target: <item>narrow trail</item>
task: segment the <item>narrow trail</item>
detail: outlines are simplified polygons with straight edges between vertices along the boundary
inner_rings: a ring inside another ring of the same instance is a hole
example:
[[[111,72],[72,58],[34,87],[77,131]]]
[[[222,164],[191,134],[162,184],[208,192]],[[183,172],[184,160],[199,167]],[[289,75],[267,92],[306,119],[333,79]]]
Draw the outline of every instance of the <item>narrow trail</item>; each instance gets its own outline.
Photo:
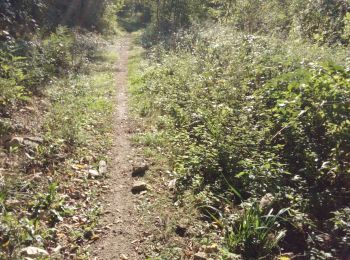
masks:
[[[131,41],[130,37],[126,35],[120,42],[118,46],[118,53],[119,57],[116,77],[117,97],[116,99],[117,105],[114,118],[114,144],[111,153],[112,162],[109,168],[109,177],[106,182],[109,187],[103,198],[103,202],[104,214],[101,221],[102,226],[107,232],[92,248],[93,255],[92,259],[102,260],[119,259],[143,259],[137,252],[138,234],[138,225],[136,216],[135,199],[131,191],[133,181],[131,175],[132,164],[135,157],[135,153],[130,142],[130,124],[128,116],[128,99],[127,90],[128,60]]]

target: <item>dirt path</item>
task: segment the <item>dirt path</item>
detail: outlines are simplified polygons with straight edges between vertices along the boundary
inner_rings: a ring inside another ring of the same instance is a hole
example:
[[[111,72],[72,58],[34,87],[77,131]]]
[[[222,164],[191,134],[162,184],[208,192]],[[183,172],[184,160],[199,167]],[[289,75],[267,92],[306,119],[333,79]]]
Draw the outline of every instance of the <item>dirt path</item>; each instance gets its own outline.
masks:
[[[115,114],[115,122],[114,147],[111,156],[113,159],[109,168],[109,177],[106,182],[109,188],[103,199],[104,207],[104,214],[101,221],[103,227],[107,232],[93,247],[93,255],[92,259],[128,259],[132,260],[137,259],[144,259],[137,253],[138,233],[139,235],[134,198],[131,189],[133,181],[131,175],[132,165],[135,155],[134,151],[129,140],[130,136],[130,123],[128,117],[127,74],[128,58],[131,41],[130,37],[126,36],[120,43],[118,47],[119,59],[118,68],[116,76],[117,90],[117,106]]]

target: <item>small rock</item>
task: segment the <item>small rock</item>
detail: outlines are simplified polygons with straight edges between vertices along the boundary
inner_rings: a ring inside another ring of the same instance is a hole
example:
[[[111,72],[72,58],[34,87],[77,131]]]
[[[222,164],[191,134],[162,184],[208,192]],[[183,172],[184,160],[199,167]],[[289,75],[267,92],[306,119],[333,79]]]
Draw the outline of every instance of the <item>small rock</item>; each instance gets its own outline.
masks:
[[[120,256],[120,260],[128,260],[128,258],[125,254],[121,254]]]
[[[268,193],[269,194],[264,195],[260,201],[260,205],[259,205],[261,209],[263,209],[267,208],[271,206],[274,200],[274,196],[272,194]]]
[[[20,123],[15,123],[12,125],[14,132],[26,132],[30,131],[30,130],[29,126],[26,126]]]
[[[17,137],[19,136],[11,138],[9,141],[6,142],[5,146],[8,150],[10,147],[14,147],[24,145],[30,148],[35,149],[41,144],[45,141],[42,138],[38,137]]]
[[[204,247],[204,252],[209,254],[216,253],[219,251],[218,245],[217,244],[213,244],[209,246],[204,246],[203,249]]]
[[[132,176],[133,177],[143,177],[145,174],[148,169],[149,171],[149,165],[145,164],[146,165],[135,167],[133,167]]]
[[[225,259],[230,260],[243,260],[242,256],[240,255],[239,255],[233,253],[229,253],[226,257]]]
[[[45,250],[40,248],[34,247],[29,247],[25,248],[20,251],[21,255],[27,256],[30,257],[34,257],[47,256],[50,254]]]
[[[168,184],[168,187],[170,191],[174,191],[176,189],[176,185],[177,179],[175,179],[171,180]]]
[[[137,193],[141,193],[139,192],[146,191],[148,189],[147,184],[146,182],[142,181],[138,181],[136,182],[135,182],[132,188],[132,193],[136,194]]]
[[[55,252],[53,253],[59,253],[61,251],[63,247],[60,245],[59,245],[51,251]]]
[[[99,170],[98,170],[101,175],[103,175],[107,173],[107,162],[102,160],[99,162]]]
[[[46,100],[42,99],[41,101],[40,99],[40,103],[45,106],[49,106],[50,104],[51,103]]]
[[[89,176],[92,177],[97,178],[95,177],[100,177],[100,173],[96,170],[90,169],[88,172]]]
[[[194,255],[193,260],[208,260],[207,254],[204,252],[199,252]]]
[[[25,109],[25,110],[30,111],[30,112],[35,111],[34,107],[30,106],[26,106]]]
[[[24,145],[32,149],[34,149],[38,148],[38,146],[44,142],[44,139],[39,137],[24,137],[24,142],[23,140]]]
[[[3,150],[2,151],[0,147],[0,158],[5,158],[7,156],[5,152]]]
[[[4,177],[0,175],[0,192],[3,192],[5,190],[6,186],[5,182]]]
[[[33,178],[34,181],[38,181],[42,180],[42,177],[43,173],[41,172],[35,172],[32,178]]]
[[[37,149],[39,146],[39,144],[35,142],[25,139],[23,142],[24,145],[29,148],[33,149]]]
[[[94,159],[93,156],[89,155],[86,155],[82,160],[82,162],[89,164],[92,162],[93,162]]]

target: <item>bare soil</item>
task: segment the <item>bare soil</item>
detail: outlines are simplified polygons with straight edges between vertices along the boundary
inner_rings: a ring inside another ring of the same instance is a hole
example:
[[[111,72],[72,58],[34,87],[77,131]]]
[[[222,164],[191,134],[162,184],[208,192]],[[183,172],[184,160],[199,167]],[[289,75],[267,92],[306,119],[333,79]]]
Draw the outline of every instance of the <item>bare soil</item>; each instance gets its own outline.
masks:
[[[101,239],[96,242],[92,247],[93,259],[144,259],[139,245],[141,237],[141,225],[138,221],[135,197],[131,191],[133,183],[133,179],[131,174],[133,165],[136,160],[136,153],[130,142],[131,124],[128,114],[128,98],[127,89],[128,61],[131,38],[127,36],[122,39],[118,45],[118,52],[119,56],[118,67],[116,75],[116,85],[117,89],[116,108],[114,120],[114,130],[115,128],[113,149],[111,152],[111,162],[109,166],[109,176],[106,182],[108,188],[103,198],[103,214],[100,227],[106,231]]]

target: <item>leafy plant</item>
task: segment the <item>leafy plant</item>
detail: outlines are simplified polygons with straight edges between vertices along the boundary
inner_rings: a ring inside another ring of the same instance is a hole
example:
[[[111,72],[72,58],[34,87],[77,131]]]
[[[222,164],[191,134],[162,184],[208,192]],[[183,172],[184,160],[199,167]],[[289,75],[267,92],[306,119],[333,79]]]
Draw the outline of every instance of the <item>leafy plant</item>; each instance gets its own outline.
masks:
[[[348,12],[344,18],[344,31],[342,36],[343,40],[345,40],[349,45],[350,41],[350,12]]]
[[[309,256],[316,250],[337,256],[341,255],[343,248],[338,241],[332,241],[339,246],[333,252],[311,234],[322,232],[328,234],[333,232],[329,226],[319,224],[330,219],[334,211],[346,206],[349,200],[345,187],[348,182],[349,165],[347,161],[350,149],[348,144],[349,122],[349,71],[344,48],[340,47],[335,51],[325,46],[321,48],[307,43],[297,43],[293,40],[282,41],[278,38],[247,34],[218,26],[212,29],[195,27],[186,32],[181,32],[149,51],[149,62],[144,70],[143,77],[135,82],[133,92],[140,114],[149,117],[167,142],[163,142],[170,159],[170,164],[177,177],[177,198],[187,199],[189,192],[199,204],[222,210],[231,203],[238,204],[248,201],[255,203],[269,193],[273,194],[275,209],[289,208],[292,216],[281,226],[272,226],[279,243],[270,242],[264,228],[273,218],[271,214],[267,219],[260,211],[247,211],[246,221],[257,221],[255,228],[262,233],[244,231],[245,226],[238,227],[234,232],[242,233],[242,242],[250,234],[262,236],[263,242],[257,244],[255,250],[244,249],[246,245],[241,245],[240,253],[263,251],[264,246],[269,249],[260,256],[277,254],[279,245],[288,251]],[[232,196],[230,186],[238,190],[242,196]],[[231,251],[239,250],[232,235]],[[285,230],[284,237],[277,234]],[[229,217],[223,213],[223,219]]]
[[[17,56],[12,55],[11,53],[0,50],[0,105],[2,108],[13,105],[17,102],[15,101],[24,100],[28,97],[25,89],[23,85],[26,76],[23,71],[22,66],[23,61],[25,58]]]
[[[44,41],[43,48],[47,62],[47,66],[46,70],[50,73],[54,75],[58,73],[67,72],[68,69],[72,67],[73,58],[72,53],[72,49],[74,42],[73,34],[69,31],[67,27],[58,27],[55,33],[51,33],[50,37]]]
[[[244,208],[243,214],[232,224],[232,227],[226,227],[226,242],[229,249],[233,252],[242,253],[245,259],[254,259],[266,257],[266,256],[271,254],[273,250],[279,247],[279,243],[284,237],[286,233],[286,230],[281,230],[279,222],[283,221],[283,218],[288,209],[282,209],[274,215],[272,208],[266,216],[256,203],[252,205]]]

